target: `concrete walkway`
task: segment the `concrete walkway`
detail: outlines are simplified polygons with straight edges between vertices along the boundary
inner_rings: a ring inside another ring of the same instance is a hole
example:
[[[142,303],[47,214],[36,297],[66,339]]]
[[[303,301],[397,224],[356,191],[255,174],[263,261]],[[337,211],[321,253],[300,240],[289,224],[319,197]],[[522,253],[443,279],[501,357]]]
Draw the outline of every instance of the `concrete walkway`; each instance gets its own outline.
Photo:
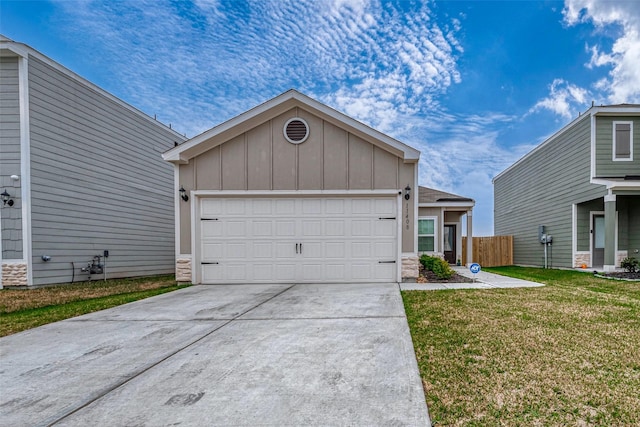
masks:
[[[427,426],[431,425],[398,284],[388,284],[195,286],[107,310],[39,327],[0,339],[0,426],[63,426],[257,426]]]
[[[401,283],[401,290],[435,290],[458,289],[484,289],[507,288],[538,287],[544,286],[544,284],[530,281],[523,280],[481,271],[476,275],[470,272],[468,268],[455,266],[453,268],[459,275],[475,279],[475,283]]]

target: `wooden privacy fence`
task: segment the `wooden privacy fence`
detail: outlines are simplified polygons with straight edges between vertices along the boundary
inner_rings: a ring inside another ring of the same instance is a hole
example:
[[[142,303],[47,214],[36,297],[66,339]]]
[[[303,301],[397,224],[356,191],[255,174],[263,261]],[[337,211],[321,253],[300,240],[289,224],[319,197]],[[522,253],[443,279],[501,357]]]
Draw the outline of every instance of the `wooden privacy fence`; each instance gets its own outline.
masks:
[[[489,237],[473,237],[473,259],[469,261],[466,259],[467,249],[467,237],[462,237],[462,251],[463,257],[462,262],[464,266],[469,262],[475,262],[484,267],[488,267],[513,265],[513,236],[493,236]]]

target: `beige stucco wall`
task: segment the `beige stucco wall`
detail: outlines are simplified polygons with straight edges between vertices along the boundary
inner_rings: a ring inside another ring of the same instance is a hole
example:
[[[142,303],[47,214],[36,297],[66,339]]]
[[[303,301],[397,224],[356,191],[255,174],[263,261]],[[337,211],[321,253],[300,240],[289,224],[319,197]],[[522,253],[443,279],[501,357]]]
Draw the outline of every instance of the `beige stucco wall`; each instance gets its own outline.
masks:
[[[347,131],[332,123],[299,108],[294,108],[264,123],[258,123],[251,129],[197,156],[179,167],[179,183],[187,190],[359,190],[394,189],[401,191],[408,185],[415,187],[415,169],[418,163],[404,163],[403,159],[374,144],[378,141],[367,141]],[[403,199],[402,252],[414,252],[415,196],[408,202]],[[308,139],[301,144],[291,144],[284,138],[283,129],[285,122],[292,117],[301,117],[308,123],[310,130]],[[190,203],[180,203],[180,254],[191,254]]]

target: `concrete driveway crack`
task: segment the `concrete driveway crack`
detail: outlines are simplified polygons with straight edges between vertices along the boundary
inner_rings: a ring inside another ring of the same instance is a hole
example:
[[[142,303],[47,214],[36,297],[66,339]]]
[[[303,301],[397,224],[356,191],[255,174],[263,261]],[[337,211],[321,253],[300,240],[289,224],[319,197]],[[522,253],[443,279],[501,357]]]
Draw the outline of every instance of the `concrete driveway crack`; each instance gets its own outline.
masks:
[[[52,426],[62,421],[77,412],[126,384],[181,352],[191,347],[236,320],[242,316],[274,299],[293,288],[297,284],[293,284],[237,315],[198,338],[174,351],[162,358],[134,372],[126,378],[106,388],[91,394],[88,398],[69,407],[39,424],[43,426]]]

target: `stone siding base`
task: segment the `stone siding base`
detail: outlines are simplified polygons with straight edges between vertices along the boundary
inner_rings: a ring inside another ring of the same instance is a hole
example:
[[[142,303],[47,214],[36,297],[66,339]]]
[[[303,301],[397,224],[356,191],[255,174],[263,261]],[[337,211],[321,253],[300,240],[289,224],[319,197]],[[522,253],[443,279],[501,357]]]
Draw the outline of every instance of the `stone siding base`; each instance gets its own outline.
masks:
[[[2,264],[2,287],[27,286],[27,262],[8,262]]]
[[[191,282],[192,278],[191,259],[189,258],[178,258],[176,261],[176,281],[181,282]]]
[[[574,268],[582,268],[584,265],[587,268],[591,267],[591,257],[590,252],[577,252],[575,255],[574,264]]]
[[[416,256],[410,256],[404,257],[403,255],[402,260],[401,273],[403,281],[414,281],[418,278],[419,274],[419,258]]]
[[[622,260],[623,260],[628,257],[628,251],[624,250],[626,251],[617,251],[616,254],[616,259],[615,263],[616,267],[620,267],[621,265]]]

